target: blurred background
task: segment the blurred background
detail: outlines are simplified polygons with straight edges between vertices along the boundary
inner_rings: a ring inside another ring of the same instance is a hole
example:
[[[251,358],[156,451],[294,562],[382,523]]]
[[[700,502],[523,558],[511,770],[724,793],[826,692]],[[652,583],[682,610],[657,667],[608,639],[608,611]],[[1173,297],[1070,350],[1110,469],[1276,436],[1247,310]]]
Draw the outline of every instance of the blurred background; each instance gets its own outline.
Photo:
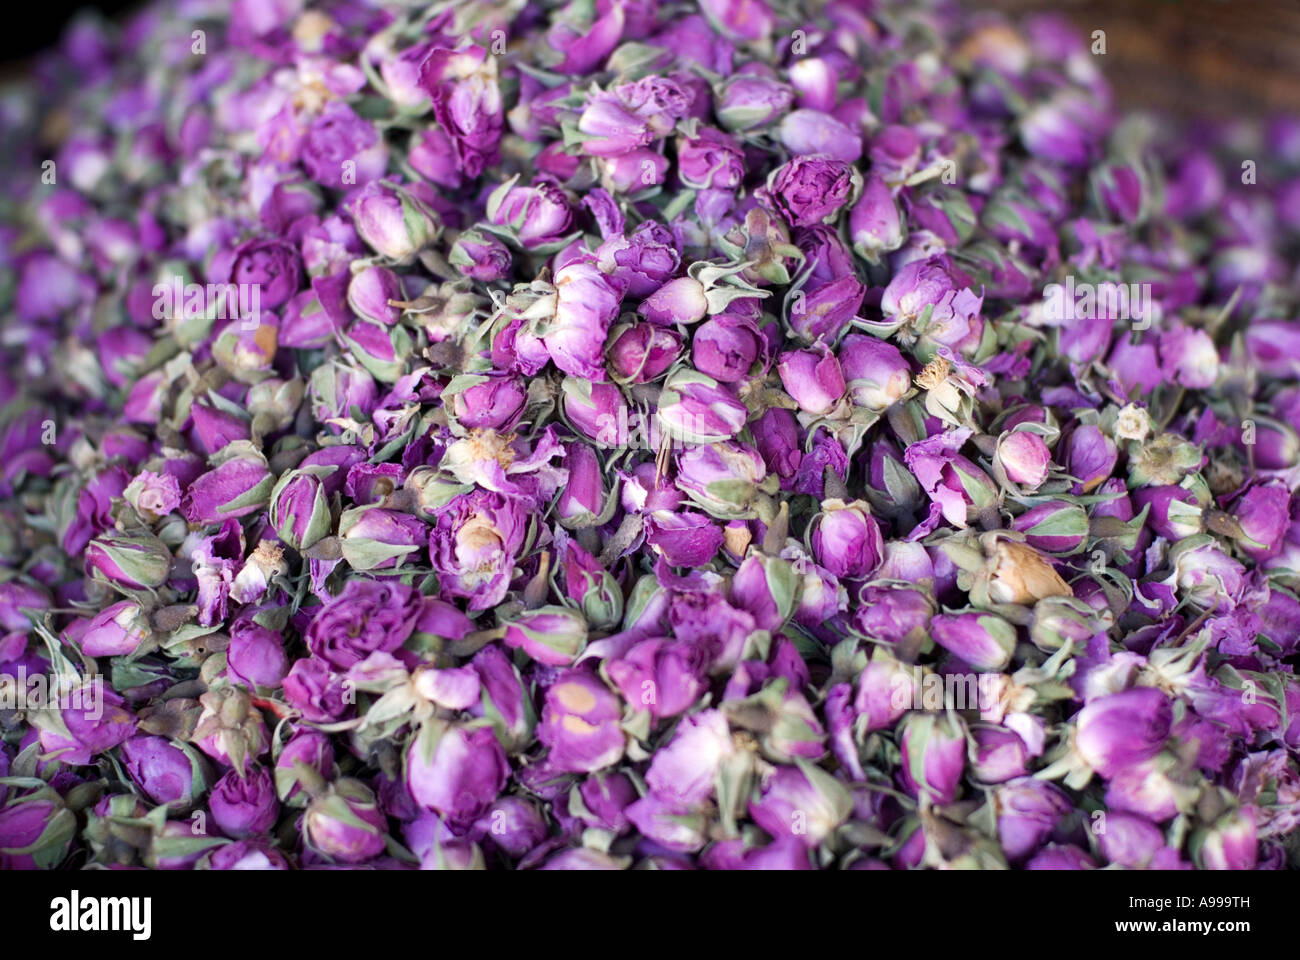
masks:
[[[1162,108],[1184,116],[1205,115],[1219,117],[1285,111],[1300,114],[1300,0],[963,0],[970,9],[1003,11],[1013,18],[1031,13],[1055,11],[1063,14],[1087,34],[1099,28],[1106,31],[1107,51],[1104,69],[1125,109]],[[57,42],[68,20],[88,5],[111,15],[137,5],[131,0],[106,0],[89,4],[84,0],[37,0],[37,15],[26,20],[21,29],[0,30],[0,76],[9,77],[22,67],[15,62]]]
[[[1127,109],[1164,109],[1183,116],[1202,115],[1221,117],[1282,111],[1300,114],[1300,0],[993,0],[986,2],[968,1],[971,8],[999,10],[1013,16],[1056,10],[1089,35],[1098,28],[1106,31],[1107,53],[1102,67],[1121,105]]]

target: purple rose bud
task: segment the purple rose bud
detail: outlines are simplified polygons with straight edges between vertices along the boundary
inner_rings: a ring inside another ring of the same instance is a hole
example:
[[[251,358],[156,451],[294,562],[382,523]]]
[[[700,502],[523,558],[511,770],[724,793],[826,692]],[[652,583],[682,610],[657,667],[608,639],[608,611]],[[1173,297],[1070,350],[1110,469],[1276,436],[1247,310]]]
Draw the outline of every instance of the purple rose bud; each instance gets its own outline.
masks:
[[[899,644],[925,635],[934,611],[934,603],[924,591],[901,587],[865,587],[861,594],[862,604],[855,613],[854,622],[858,629],[872,639],[892,644]]]
[[[626,445],[628,440],[628,406],[621,389],[616,384],[594,383],[567,376],[562,383],[564,413],[569,422],[580,433],[600,446],[620,448]]]
[[[1198,607],[1222,610],[1232,607],[1240,598],[1246,584],[1246,571],[1242,564],[1227,555],[1214,543],[1201,542],[1201,538],[1189,538],[1176,545],[1171,551],[1168,559],[1173,567],[1177,586],[1181,596]]]
[[[814,556],[820,564],[837,577],[859,579],[867,578],[879,566],[883,550],[883,539],[879,525],[870,512],[868,505],[862,501],[845,502],[836,499],[823,502],[823,511],[815,522],[811,542]]]
[[[306,644],[313,654],[340,671],[346,670],[376,651],[390,653],[400,648],[410,635],[421,612],[423,598],[414,589],[392,580],[382,581],[354,578],[348,580],[340,593],[327,603],[318,608],[304,634]],[[286,694],[290,684],[286,677]]]
[[[858,676],[858,688],[853,703],[853,708],[863,720],[867,732],[892,727],[897,720],[909,710],[916,700],[913,677],[902,664],[882,648],[878,648],[871,660]]]
[[[1020,121],[1020,135],[1025,148],[1035,156],[1076,167],[1085,167],[1096,157],[1099,142],[1110,126],[1100,108],[1086,93],[1074,88],[1063,88],[1050,98],[1033,107]]]
[[[1156,347],[1152,342],[1132,343],[1128,337],[1122,337],[1114,345],[1106,361],[1106,365],[1111,371],[1123,394],[1130,396],[1148,394],[1166,378],[1157,360]]]
[[[832,835],[838,826],[846,820],[852,811],[852,802],[848,791],[835,779],[814,766],[796,767],[780,765],[765,783],[758,798],[749,800],[748,811],[755,822],[778,841],[792,836],[810,848],[815,848]]]
[[[523,412],[527,397],[526,389],[521,378],[514,375],[481,377],[463,389],[454,392],[444,391],[443,396],[444,403],[449,402],[458,422],[467,429],[491,429],[499,431],[508,430],[514,426]]]
[[[474,834],[483,833],[483,838],[513,858],[520,858],[537,846],[546,838],[548,831],[547,823],[535,804],[521,797],[510,796],[497,799],[485,814],[475,823]]]
[[[582,615],[566,607],[548,606],[526,611],[507,625],[503,643],[510,647],[523,649],[533,660],[556,667],[570,665],[587,645],[587,625]]]
[[[618,313],[621,295],[594,263],[576,261],[558,271],[555,278],[556,298],[555,315],[546,326],[542,340],[551,359],[560,370],[571,375],[598,382],[606,380],[605,361],[605,341],[609,328]]]
[[[1075,494],[1091,492],[1109,477],[1115,466],[1119,453],[1114,442],[1097,427],[1092,425],[1082,425],[1072,431],[1067,441],[1066,454],[1066,470],[1078,481],[1070,491]]]
[[[208,868],[215,870],[290,870],[291,866],[284,854],[264,839],[253,839],[240,841],[215,848],[208,855]]]
[[[613,342],[608,351],[609,366],[616,380],[643,383],[652,381],[664,373],[674,363],[681,351],[682,339],[678,333],[657,324],[646,322],[640,322],[615,330]]]
[[[1087,704],[1075,717],[1075,748],[1086,763],[1103,777],[1110,778],[1124,767],[1150,758],[1160,750],[1168,736],[1172,719],[1172,707],[1165,693],[1153,688],[1139,687],[1101,697]]]
[[[275,688],[281,685],[288,671],[288,665],[281,634],[260,625],[250,617],[241,617],[229,627],[230,643],[227,649],[227,664],[230,677],[250,688],[263,687]]]
[[[652,322],[667,326],[677,324],[692,324],[704,318],[709,313],[709,303],[704,285],[694,277],[686,276],[666,282],[646,298],[638,308],[638,312]]]
[[[280,811],[271,775],[264,767],[256,766],[242,778],[234,769],[227,773],[214,785],[208,803],[214,822],[224,835],[237,839],[247,838],[267,833],[275,823]]]
[[[1281,553],[1283,540],[1290,525],[1290,495],[1283,486],[1254,486],[1239,499],[1233,512],[1244,533],[1251,539],[1262,546],[1258,547],[1250,544],[1241,544],[1243,552],[1256,560],[1267,560]]]
[[[90,620],[80,640],[81,651],[88,656],[122,656],[132,653],[150,634],[150,627],[138,604],[128,599],[105,608]]]
[[[172,804],[175,811],[182,812],[189,809],[207,791],[207,764],[199,754],[186,744],[178,743],[159,736],[136,735],[122,745],[120,755],[123,766],[133,781],[147,797],[157,804]]]
[[[1180,486],[1163,485],[1143,487],[1132,494],[1133,505],[1137,510],[1148,509],[1147,524],[1156,534],[1172,541],[1180,540],[1200,533],[1203,527],[1203,506],[1196,492]]]
[[[1168,821],[1178,814],[1180,802],[1179,787],[1165,772],[1167,768],[1158,755],[1152,759],[1128,765],[1116,772],[1107,784],[1104,800],[1109,808],[1144,816],[1156,822]]]
[[[269,747],[269,733],[263,716],[243,687],[228,685],[215,685],[199,697],[202,708],[191,741],[207,755],[222,764],[246,771],[253,759],[265,755]]]
[[[574,813],[578,819],[590,826],[599,827],[618,834],[624,833],[631,827],[625,811],[639,796],[637,789],[629,777],[621,773],[610,774],[597,772],[587,777],[577,789],[587,811]]]
[[[757,360],[766,353],[766,343],[754,321],[748,317],[727,313],[722,313],[707,320],[696,329],[692,341],[692,359],[696,369],[720,382],[737,382],[746,378]]]
[[[531,186],[516,186],[508,183],[493,193],[487,204],[487,214],[489,223],[509,230],[525,250],[545,249],[559,244],[571,229],[573,213],[568,198],[560,188],[544,180],[538,180]]]
[[[1167,378],[1190,389],[1207,389],[1213,386],[1217,379],[1220,365],[1218,350],[1210,336],[1203,330],[1186,327],[1181,327],[1175,330],[1165,332],[1160,337],[1161,368]]]
[[[778,137],[785,148],[795,155],[820,155],[851,165],[862,157],[862,138],[848,126],[829,114],[810,109],[799,109],[785,115],[778,129]]]
[[[922,713],[912,712],[902,721],[900,747],[902,754],[901,779],[911,795],[917,796],[924,791],[937,804],[951,803],[956,797],[966,759],[966,745],[965,732],[960,721],[947,714]]]
[[[510,250],[504,243],[482,230],[472,229],[459,234],[448,255],[449,262],[465,277],[486,283],[507,278],[510,274],[513,260]]]
[[[648,710],[655,719],[679,715],[691,707],[707,688],[704,657],[698,648],[684,642],[661,639],[649,639],[633,645],[621,658],[606,661],[605,668],[611,680],[622,694],[624,699],[635,708]]]
[[[430,94],[435,119],[451,140],[460,168],[467,176],[476,177],[500,159],[500,142],[504,124],[504,108],[498,83],[495,57],[483,46],[468,44],[455,49],[434,47],[420,66],[420,86]]]
[[[1013,519],[1010,529],[1026,534],[1026,543],[1038,549],[1057,554],[1069,554],[1080,549],[1089,536],[1089,524],[1087,512],[1079,504],[1063,502],[1047,502],[1034,507]]]
[[[649,295],[676,275],[681,263],[681,257],[673,233],[655,220],[647,220],[635,229],[629,237],[623,237],[621,229],[609,236],[595,252],[597,264],[603,272],[626,284],[628,296],[640,298]]]
[[[275,310],[299,290],[302,277],[298,252],[292,244],[278,239],[256,239],[245,242],[235,249],[230,267],[229,282],[257,287],[260,306],[264,310]]]
[[[361,863],[378,856],[386,848],[387,822],[372,791],[358,780],[342,779],[333,784],[329,790],[312,800],[303,816],[302,825],[304,840],[311,849],[332,860],[347,864]]]
[[[766,40],[775,28],[775,18],[769,6],[761,0],[702,0],[701,8],[708,20],[718,31],[731,38],[742,41],[757,41]]]
[[[615,193],[623,194],[634,193],[662,184],[666,178],[670,163],[666,157],[650,148],[639,148],[616,157],[601,158],[598,162],[602,184]]]
[[[850,334],[842,341],[839,357],[849,396],[854,404],[875,411],[882,411],[890,407],[904,396],[911,387],[911,368],[898,349],[891,344],[869,335]]]
[[[725,717],[721,711],[709,709],[686,716],[678,725],[671,740],[656,751],[644,778],[652,793],[672,803],[688,806],[697,805],[713,792],[715,779],[722,764],[734,751],[731,734]]]
[[[443,669],[427,668],[418,669],[414,676],[413,688],[422,697],[448,710],[465,710],[477,704],[480,698],[481,686],[477,673],[469,667]]]
[[[994,792],[994,802],[997,818],[998,834],[1003,850],[1009,861],[1019,861],[1034,853],[1053,833],[1063,818],[1074,809],[1069,798],[1057,785],[1031,777],[1022,777],[999,786]]]
[[[333,722],[343,715],[347,707],[342,677],[331,672],[328,664],[313,657],[296,660],[283,681],[283,691],[286,699],[308,722],[323,723]]]
[[[181,501],[181,511],[191,524],[216,524],[228,519],[245,516],[265,508],[277,481],[267,468],[265,460],[255,456],[233,456],[214,469],[209,471],[190,484]]]
[[[1034,490],[1040,486],[1046,478],[1052,463],[1051,454],[1045,442],[1039,435],[1026,431],[1013,431],[1003,435],[998,445],[996,457],[1011,481]]]
[[[89,765],[95,756],[121,744],[136,733],[137,721],[121,696],[97,683],[84,681],[70,689],[57,691],[60,709],[51,710],[50,723],[45,723],[46,714],[37,714],[32,717],[38,728],[39,741],[42,752],[66,765]]]
[[[373,265],[364,268],[352,276],[347,292],[348,304],[359,317],[375,324],[392,325],[399,321],[402,313],[401,308],[390,305],[390,301],[405,301],[405,297],[400,276],[389,269]]]
[[[731,137],[714,128],[701,126],[696,137],[685,137],[678,140],[677,149],[678,175],[684,185],[695,190],[713,189],[724,190],[734,190],[743,182],[745,173],[744,156],[739,144]]]
[[[865,180],[861,196],[850,212],[849,219],[849,235],[856,252],[871,263],[879,263],[882,253],[888,253],[898,249],[906,238],[906,231],[895,199],[879,173],[872,171]]]
[[[437,215],[429,206],[410,191],[386,181],[375,180],[366,184],[353,203],[352,211],[355,228],[361,239],[381,255],[397,262],[406,261],[438,238],[441,228]]]
[[[906,323],[918,323],[927,312],[929,317],[925,333],[933,341],[951,346],[958,344],[968,336],[978,321],[982,304],[982,295],[976,295],[970,287],[970,280],[957,269],[946,256],[938,255],[923,259],[913,260],[897,272],[882,295],[881,308],[886,317],[900,319]]]
[[[383,175],[387,166],[388,152],[384,142],[372,122],[359,116],[344,102],[334,99],[327,102],[324,108],[308,129],[302,143],[301,160],[303,167],[316,183],[334,189],[345,189],[349,186],[367,184]]]
[[[575,542],[570,541],[565,548],[563,558],[564,590],[570,600],[579,605],[584,615],[594,630],[614,629],[622,620],[624,600],[623,592],[616,578],[607,571],[592,554],[584,550]]]
[[[58,866],[66,857],[70,844],[77,831],[76,816],[63,805],[61,798],[49,787],[12,800],[0,810],[0,870],[51,869]]]
[[[989,728],[978,728],[973,731],[976,747],[975,759],[972,763],[972,772],[977,779],[985,783],[1003,783],[1011,779],[1025,776],[1028,772],[1029,752],[1023,739],[1015,732],[999,727]]]
[[[214,836],[195,835],[195,822],[191,820],[166,820],[149,838],[147,848],[142,858],[144,866],[152,870],[191,870],[210,851],[224,845],[226,841]]]
[[[1300,458],[1300,440],[1295,429],[1291,424],[1257,418],[1255,443],[1253,447],[1253,456],[1256,467],[1267,470],[1281,470],[1291,468]],[[1245,444],[1238,440],[1238,447],[1244,450]]]
[[[908,126],[895,124],[884,127],[875,133],[870,146],[870,154],[873,170],[878,171],[887,179],[895,181],[906,180],[916,169],[920,161],[921,141],[917,133]]]
[[[157,520],[169,514],[180,505],[180,487],[176,478],[169,474],[159,474],[145,470],[136,475],[123,491],[123,496],[146,520]]]
[[[733,603],[739,608],[750,611],[759,627],[773,632],[778,631],[792,614],[798,588],[798,578],[793,567],[788,561],[752,552],[741,564],[734,575],[731,586]]]
[[[470,712],[477,717],[486,716],[492,719],[497,737],[506,748],[514,752],[528,744],[535,719],[532,702],[525,692],[517,670],[498,646],[489,645],[476,654],[471,664],[479,676],[481,685],[481,705]]]
[[[690,511],[674,512],[664,510],[651,513],[645,520],[646,541],[673,566],[686,567],[700,567],[711,561],[723,543],[724,536],[722,531],[708,516]]]
[[[595,94],[579,117],[577,129],[583,135],[582,148],[587,155],[601,158],[618,157],[650,144],[655,137],[648,118],[641,115],[614,92]]]
[[[328,467],[309,467],[287,472],[276,483],[270,494],[270,522],[280,539],[295,550],[304,550],[332,532],[333,520],[321,477],[332,470]]]
[[[773,122],[790,108],[793,101],[793,91],[790,86],[776,79],[756,73],[736,73],[724,81],[715,96],[715,111],[722,126],[731,131],[747,131]]]
[[[547,691],[542,717],[537,729],[537,738],[550,749],[546,762],[554,769],[569,772],[593,772],[615,764],[624,755],[625,735],[621,727],[622,703],[597,677],[579,670],[570,670],[561,675]]]
[[[343,557],[354,570],[362,571],[393,568],[420,556],[428,543],[429,527],[424,521],[411,515],[373,505],[368,505],[344,510],[339,519],[339,535]]]
[[[860,176],[848,162],[824,155],[800,155],[776,169],[769,177],[764,198],[792,226],[809,226],[820,223],[833,223],[841,209],[855,198],[861,187]]]
[[[743,428],[749,417],[749,411],[732,393],[712,379],[702,374],[683,369],[668,378],[659,397],[656,418],[659,429],[672,438],[690,443],[710,443],[731,439]]]
[[[936,642],[979,672],[1000,671],[1010,663],[1016,641],[1016,631],[1013,625],[995,615],[973,612],[953,615],[945,614],[934,616],[930,625],[932,636]]]
[[[778,475],[784,483],[797,473],[802,457],[798,422],[791,411],[780,408],[770,408],[750,425],[758,450],[763,457],[769,472]]]
[[[1191,842],[1192,854],[1200,869],[1223,870],[1251,870],[1257,867],[1258,846],[1256,815],[1254,807],[1241,807],[1223,816],[1213,825],[1196,833]]]
[[[440,577],[444,596],[469,598],[469,610],[474,611],[490,608],[500,602],[509,588],[517,552],[521,549],[526,531],[526,515],[518,499],[506,499],[498,495],[479,491],[456,499],[438,510],[437,523],[430,535],[429,547],[432,564]]]
[[[791,64],[789,72],[791,82],[797,92],[799,106],[824,111],[832,111],[836,105],[838,76],[833,61],[826,57],[804,57]]]
[[[1095,869],[1097,865],[1093,858],[1076,846],[1050,844],[1025,864],[1026,870],[1072,870]]]
[[[804,412],[817,416],[824,416],[835,410],[846,393],[846,383],[838,360],[825,344],[818,344],[810,350],[791,351],[783,353],[777,366],[783,386]]]
[[[298,768],[299,763],[326,781],[330,780],[334,764],[334,750],[329,736],[308,728],[301,728],[280,748],[275,760],[275,780],[277,797],[283,802],[301,806],[307,802],[302,780],[303,775]]]
[[[1173,853],[1174,864],[1178,859],[1176,851],[1167,851],[1163,832],[1154,824],[1143,817],[1119,811],[1106,811],[1105,832],[1098,835],[1098,845],[1101,853],[1109,862],[1130,869],[1164,868],[1169,853]]]
[[[603,482],[604,472],[595,451],[585,444],[574,443],[566,446],[565,468],[568,472],[568,482],[561,492],[556,504],[556,512],[563,526],[570,529],[597,526],[603,522],[601,516],[607,516],[605,508],[609,501]]]
[[[346,477],[344,488],[345,494],[360,505],[378,503],[396,491],[402,484],[405,478],[405,471],[401,464],[393,463],[370,464],[366,463],[357,463],[346,469]]]
[[[454,823],[467,823],[483,815],[504,787],[510,773],[509,763],[490,726],[470,730],[459,726],[444,727],[433,724],[426,727],[413,739],[407,754],[406,782],[412,796],[421,806],[438,813]]]
[[[1269,377],[1293,377],[1300,374],[1300,366],[1296,359],[1300,354],[1300,324],[1287,321],[1256,320],[1244,332],[1246,349],[1251,363],[1262,374]]]
[[[210,455],[215,453],[227,444],[236,440],[248,440],[251,435],[247,420],[223,410],[216,410],[205,403],[195,403],[190,408],[190,414],[194,420],[194,433],[205,453]]]
[[[136,590],[161,587],[167,580],[172,566],[172,554],[160,539],[147,535],[133,536],[106,534],[91,541],[85,549],[85,568],[91,576],[126,588]]]
[[[722,443],[696,445],[678,455],[676,485],[693,501],[712,516],[724,519],[752,516],[754,503],[760,493],[760,487],[766,474],[765,464],[756,450],[732,441]]]

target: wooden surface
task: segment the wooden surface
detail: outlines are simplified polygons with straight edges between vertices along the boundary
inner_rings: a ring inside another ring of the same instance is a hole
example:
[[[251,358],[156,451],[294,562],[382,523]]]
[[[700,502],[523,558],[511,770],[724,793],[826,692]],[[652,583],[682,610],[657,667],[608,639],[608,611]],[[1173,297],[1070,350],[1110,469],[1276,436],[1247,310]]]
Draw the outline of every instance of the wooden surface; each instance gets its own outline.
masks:
[[[1160,108],[1184,115],[1230,116],[1281,111],[1300,115],[1300,0],[969,0],[973,8],[1001,10],[1011,14],[1050,11],[1061,12],[1088,34],[1099,28],[1107,32],[1107,52],[1103,68],[1125,109]]]

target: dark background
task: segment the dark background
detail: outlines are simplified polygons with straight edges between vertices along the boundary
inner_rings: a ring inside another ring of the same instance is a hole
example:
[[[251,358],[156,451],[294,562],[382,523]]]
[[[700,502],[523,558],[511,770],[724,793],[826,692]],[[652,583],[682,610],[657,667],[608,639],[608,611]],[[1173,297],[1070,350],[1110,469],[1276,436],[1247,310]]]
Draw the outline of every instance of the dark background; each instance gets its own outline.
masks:
[[[1015,18],[1031,12],[1060,11],[1088,34],[1097,28],[1106,30],[1108,51],[1103,67],[1123,107],[1166,109],[1184,116],[1206,114],[1219,117],[1284,111],[1300,115],[1300,0],[968,0],[970,8],[1001,10]],[[28,14],[24,20],[0,30],[0,79],[22,72],[21,60],[57,42],[65,24],[79,10],[91,5],[111,16],[137,5],[129,0],[109,0],[89,4],[82,0],[11,0],[11,13]]]
[[[108,16],[135,8],[138,4],[129,0],[108,0],[104,2],[88,3],[84,0],[9,0],[5,28],[0,30],[0,64],[5,79],[14,74],[18,65],[8,62],[21,60],[57,44],[66,25],[79,10],[90,8],[101,10]]]

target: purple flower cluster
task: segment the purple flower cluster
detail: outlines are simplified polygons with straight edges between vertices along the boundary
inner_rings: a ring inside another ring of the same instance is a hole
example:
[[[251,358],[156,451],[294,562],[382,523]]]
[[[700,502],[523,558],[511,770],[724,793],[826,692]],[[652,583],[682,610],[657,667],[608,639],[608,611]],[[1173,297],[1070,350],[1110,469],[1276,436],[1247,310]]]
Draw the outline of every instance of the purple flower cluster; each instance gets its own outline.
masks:
[[[1180,129],[1121,120],[1085,42],[1050,16],[1015,23],[914,0],[821,3],[808,23],[768,0],[444,5],[168,0],[117,26],[80,20],[0,112],[0,141],[12,162],[0,198],[0,779],[0,867],[559,869],[1277,868],[1296,865],[1300,764],[1300,120]]]

